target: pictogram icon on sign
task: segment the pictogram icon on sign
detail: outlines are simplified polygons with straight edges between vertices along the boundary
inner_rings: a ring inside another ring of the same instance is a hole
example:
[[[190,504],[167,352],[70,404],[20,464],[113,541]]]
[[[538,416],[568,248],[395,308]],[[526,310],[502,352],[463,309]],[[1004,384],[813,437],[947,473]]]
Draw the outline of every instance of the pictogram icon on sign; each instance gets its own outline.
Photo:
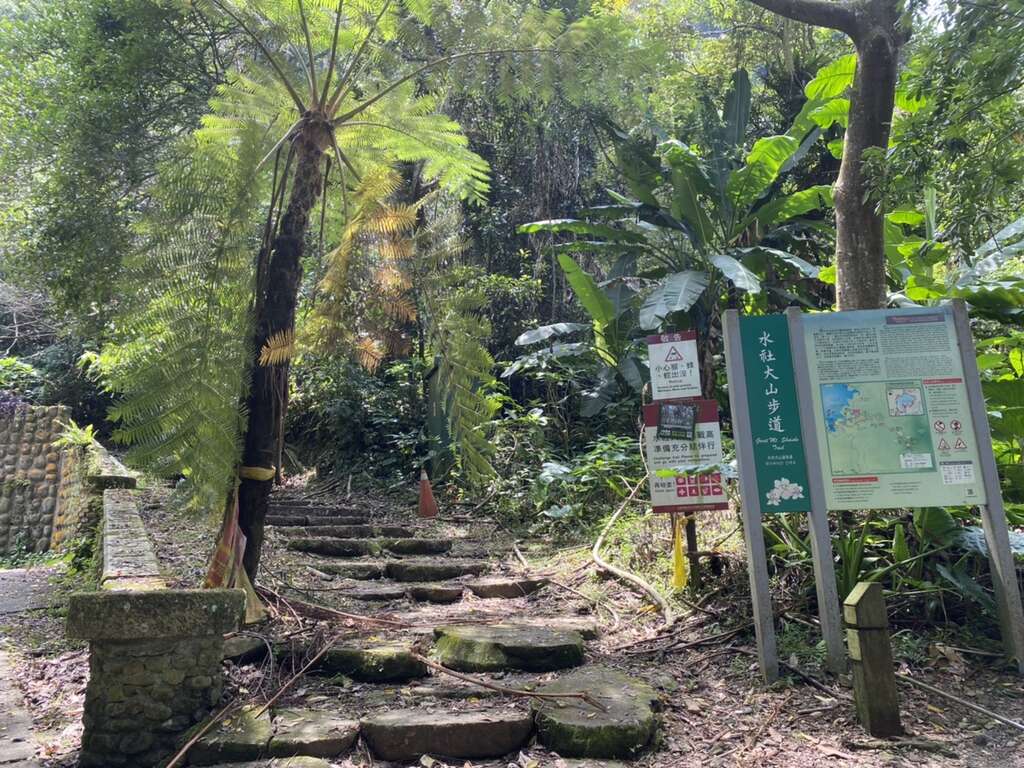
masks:
[[[945,423],[941,420],[937,420],[933,423],[933,427],[935,431],[941,433],[945,431],[946,427]]]
[[[939,450],[949,450],[950,446],[948,442],[943,438],[939,440],[938,446]]]
[[[950,427],[954,432],[959,433],[962,429],[962,423],[958,420],[952,420],[950,423]]]
[[[665,358],[665,362],[678,362],[683,361],[683,357],[679,351],[675,346],[672,346],[667,354]]]
[[[968,447],[965,441],[961,438],[957,438],[956,442],[954,444],[954,448],[962,450]]]

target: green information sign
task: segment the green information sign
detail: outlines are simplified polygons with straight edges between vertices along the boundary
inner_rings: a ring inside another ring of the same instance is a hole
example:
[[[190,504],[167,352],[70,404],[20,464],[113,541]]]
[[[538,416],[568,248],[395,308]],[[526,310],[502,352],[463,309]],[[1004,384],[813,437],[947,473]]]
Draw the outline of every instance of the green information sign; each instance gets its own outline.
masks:
[[[757,484],[761,508],[766,513],[802,512],[810,509],[806,461],[801,434],[800,416],[794,376],[787,318],[782,315],[740,317],[739,326]]]

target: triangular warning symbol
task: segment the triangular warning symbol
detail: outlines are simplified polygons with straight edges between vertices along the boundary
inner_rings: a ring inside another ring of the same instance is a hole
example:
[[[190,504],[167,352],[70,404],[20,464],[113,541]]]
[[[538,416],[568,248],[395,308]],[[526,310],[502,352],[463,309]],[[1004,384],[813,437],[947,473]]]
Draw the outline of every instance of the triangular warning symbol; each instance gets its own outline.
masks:
[[[665,362],[671,362],[682,361],[683,357],[675,346],[671,346],[669,351],[665,358]]]
[[[962,438],[957,438],[956,442],[953,446],[957,449],[966,449],[967,445]]]
[[[947,441],[946,442],[945,438],[939,440],[938,447],[941,450],[949,450],[950,447]]]

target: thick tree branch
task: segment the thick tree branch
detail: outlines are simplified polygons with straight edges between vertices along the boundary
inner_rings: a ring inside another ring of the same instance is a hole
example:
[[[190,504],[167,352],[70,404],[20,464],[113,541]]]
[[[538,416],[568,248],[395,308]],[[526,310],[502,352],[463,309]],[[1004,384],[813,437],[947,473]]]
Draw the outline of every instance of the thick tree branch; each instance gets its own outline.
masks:
[[[750,0],[753,4],[790,19],[812,25],[834,29],[844,32],[851,37],[855,37],[857,28],[856,13],[851,4],[843,0],[836,2],[829,0]]]

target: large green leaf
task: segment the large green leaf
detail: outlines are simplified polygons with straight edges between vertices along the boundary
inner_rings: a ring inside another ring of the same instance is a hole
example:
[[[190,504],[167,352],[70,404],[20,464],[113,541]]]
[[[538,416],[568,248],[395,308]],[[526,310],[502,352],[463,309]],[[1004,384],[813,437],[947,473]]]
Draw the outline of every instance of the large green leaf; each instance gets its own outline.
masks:
[[[983,382],[983,388],[986,400],[990,409],[998,412],[999,416],[990,420],[993,432],[1003,440],[1019,440],[1024,438],[1024,379]]]
[[[579,323],[571,323],[563,322],[542,326],[526,331],[516,338],[515,345],[520,346],[529,345],[557,337],[571,334],[589,327],[588,325]]]
[[[828,185],[817,185],[797,192],[787,196],[777,197],[759,208],[752,216],[768,230],[790,219],[807,213],[811,211],[833,206],[834,202],[832,187]]]
[[[1011,258],[1024,253],[1024,218],[1023,216],[1001,230],[977,249],[974,255],[975,261],[973,267],[962,275],[957,284],[961,286],[967,285],[975,281],[980,277],[999,268]]]
[[[939,507],[925,507],[916,509],[913,516],[915,527],[920,538],[937,546],[944,546],[951,543],[955,539],[959,526],[947,510]]]
[[[755,247],[733,249],[732,253],[744,256],[762,256],[784,262],[796,268],[805,275],[809,277],[820,277],[820,268],[795,255],[782,250],[763,246],[753,246]]]
[[[971,306],[973,315],[981,315],[1000,320],[1018,317],[1024,314],[1024,281],[1011,281],[992,281],[956,288],[950,291],[950,296],[965,299]]]
[[[689,310],[700,297],[708,285],[708,277],[706,273],[690,270],[669,275],[649,294],[640,309],[639,318],[640,327],[645,330],[655,330],[667,316],[675,312]]]
[[[843,98],[836,98],[828,101],[821,106],[812,111],[809,116],[823,131],[837,123],[846,128],[848,120],[850,105],[849,99]]]
[[[856,54],[848,54],[819,69],[815,76],[805,87],[805,94],[808,99],[826,100],[844,95],[854,82],[857,60]]]
[[[672,212],[675,217],[688,223],[698,246],[706,244],[713,235],[714,224],[702,205],[704,200],[713,205],[713,187],[700,159],[691,149],[674,140],[661,145],[663,156],[671,170],[672,196]]]
[[[710,257],[713,264],[739,289],[755,294],[761,291],[761,283],[757,276],[743,265],[740,261],[728,254],[715,254]]]
[[[565,218],[536,221],[524,224],[517,228],[518,234],[533,234],[542,232],[551,233],[568,233],[596,237],[611,241],[639,243],[644,241],[644,237],[640,234],[602,224],[589,222],[578,219]]]
[[[596,330],[601,330],[612,322],[616,316],[615,308],[612,302],[591,276],[584,272],[568,254],[559,254],[558,260],[577,298],[592,320]]]
[[[726,143],[733,147],[742,146],[750,116],[751,96],[751,85],[747,72],[743,69],[738,69],[733,74],[731,87],[727,93],[723,112],[724,136]]]
[[[746,160],[745,165],[731,174],[726,186],[727,195],[736,207],[742,209],[749,208],[757,199],[777,178],[783,165],[799,148],[800,142],[792,136],[779,135],[759,139],[754,145]]]

